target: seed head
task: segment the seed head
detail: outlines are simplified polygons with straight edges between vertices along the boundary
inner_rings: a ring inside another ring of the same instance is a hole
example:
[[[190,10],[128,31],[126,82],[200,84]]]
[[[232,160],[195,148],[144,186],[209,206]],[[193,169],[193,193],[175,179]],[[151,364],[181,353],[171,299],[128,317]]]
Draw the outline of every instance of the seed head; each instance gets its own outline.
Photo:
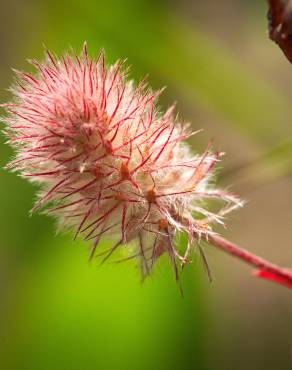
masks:
[[[106,255],[105,260],[122,244],[135,249],[133,256],[139,257],[143,275],[149,274],[156,260],[164,253],[168,254],[177,277],[177,265],[186,263],[193,249],[194,241],[213,232],[212,224],[223,223],[223,215],[242,204],[236,196],[212,187],[210,183],[216,165],[221,155],[213,152],[210,144],[202,155],[192,154],[184,140],[197,132],[189,132],[189,125],[181,122],[174,114],[173,105],[163,114],[157,109],[157,99],[161,92],[154,92],[145,86],[144,80],[136,86],[129,80],[122,62],[106,67],[103,51],[96,60],[90,58],[85,45],[80,56],[70,53],[57,60],[47,51],[45,62],[31,61],[37,70],[36,75],[17,71],[17,80],[13,88],[14,102],[6,105],[8,114],[4,120],[7,126],[6,132],[11,146],[16,149],[16,157],[8,166],[30,180],[41,185],[41,192],[33,210],[42,208],[47,213],[52,214],[58,219],[61,228],[74,228],[76,238],[80,233],[84,239],[93,241],[93,254],[101,238],[109,237],[115,243]],[[188,234],[188,245],[185,251],[179,253],[174,239],[179,230]],[[215,213],[207,208],[206,202],[210,197],[223,203]]]

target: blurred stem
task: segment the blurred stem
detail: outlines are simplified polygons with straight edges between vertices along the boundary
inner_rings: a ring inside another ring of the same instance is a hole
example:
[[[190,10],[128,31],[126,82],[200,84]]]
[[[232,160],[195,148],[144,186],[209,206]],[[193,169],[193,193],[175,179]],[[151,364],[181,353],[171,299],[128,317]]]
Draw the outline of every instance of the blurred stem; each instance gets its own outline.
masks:
[[[292,154],[292,137],[290,136],[282,141],[274,145],[270,148],[251,160],[242,161],[242,162],[226,170],[222,171],[221,177],[225,179],[225,180],[234,177],[238,177],[243,172],[247,177],[251,169],[254,173],[258,173],[260,169],[265,168],[271,168],[273,165],[273,170],[267,177],[266,175],[262,182],[270,182],[279,178],[287,175],[291,172],[292,166],[292,162],[291,158]],[[250,177],[254,177],[251,174]]]
[[[285,269],[278,266],[248,251],[244,249],[224,238],[218,235],[208,235],[205,239],[208,243],[236,257],[250,265],[251,265],[257,268],[254,274],[255,276],[274,281],[275,282],[286,286],[287,287],[292,289],[292,270]]]

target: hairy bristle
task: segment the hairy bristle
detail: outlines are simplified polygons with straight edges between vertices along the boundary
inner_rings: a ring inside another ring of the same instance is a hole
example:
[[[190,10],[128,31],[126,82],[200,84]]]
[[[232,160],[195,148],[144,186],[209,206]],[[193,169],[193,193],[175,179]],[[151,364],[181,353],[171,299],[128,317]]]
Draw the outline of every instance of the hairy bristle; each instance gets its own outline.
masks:
[[[45,207],[45,212],[56,216],[61,227],[75,228],[75,238],[79,235],[93,242],[92,257],[101,238],[110,237],[114,242],[113,246],[103,258],[107,259],[121,246],[133,241],[136,249],[132,255],[139,259],[143,275],[150,273],[156,260],[165,252],[168,256],[178,279],[178,265],[188,263],[196,238],[212,233],[212,223],[223,223],[223,217],[231,210],[241,205],[237,197],[224,191],[217,190],[210,185],[215,166],[219,160],[220,154],[213,152],[211,144],[202,155],[192,154],[184,140],[197,131],[189,132],[189,125],[181,122],[173,113],[173,106],[162,114],[157,108],[157,99],[160,93],[147,88],[144,81],[137,85],[127,79],[124,63],[119,61],[115,65],[107,66],[102,51],[97,59],[91,59],[85,46],[81,55],[67,54],[57,59],[48,50],[45,62],[32,61],[37,71],[36,75],[17,71],[17,83],[13,88],[14,104],[7,104],[6,131],[10,145],[16,149],[16,158],[7,166],[20,172],[24,177],[41,185],[41,193],[33,210]],[[178,231],[188,233],[188,246],[182,255],[175,246],[175,236]],[[222,204],[219,211],[211,212],[206,205],[207,198],[217,198]]]

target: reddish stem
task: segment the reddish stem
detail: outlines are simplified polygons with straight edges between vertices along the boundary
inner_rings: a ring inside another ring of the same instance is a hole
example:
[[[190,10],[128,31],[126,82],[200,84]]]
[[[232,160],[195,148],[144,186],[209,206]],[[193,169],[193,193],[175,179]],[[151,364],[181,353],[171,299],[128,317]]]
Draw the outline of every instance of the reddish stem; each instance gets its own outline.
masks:
[[[207,242],[220,249],[240,259],[248,264],[253,266],[257,268],[255,272],[255,276],[259,277],[279,283],[287,287],[292,289],[292,270],[282,268],[240,247],[233,243],[218,235],[208,235]]]

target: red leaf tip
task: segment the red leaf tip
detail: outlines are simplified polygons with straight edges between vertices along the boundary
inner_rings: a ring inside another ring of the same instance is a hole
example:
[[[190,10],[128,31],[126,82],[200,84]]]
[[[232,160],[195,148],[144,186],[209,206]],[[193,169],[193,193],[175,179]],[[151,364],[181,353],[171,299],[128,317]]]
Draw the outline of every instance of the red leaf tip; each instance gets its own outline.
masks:
[[[279,284],[283,285],[291,289],[292,289],[292,270],[288,270],[286,271],[291,271],[291,279],[286,278],[281,276],[277,274],[272,273],[264,270],[262,270],[258,269],[260,270],[256,270],[253,272],[253,276],[272,281]]]

